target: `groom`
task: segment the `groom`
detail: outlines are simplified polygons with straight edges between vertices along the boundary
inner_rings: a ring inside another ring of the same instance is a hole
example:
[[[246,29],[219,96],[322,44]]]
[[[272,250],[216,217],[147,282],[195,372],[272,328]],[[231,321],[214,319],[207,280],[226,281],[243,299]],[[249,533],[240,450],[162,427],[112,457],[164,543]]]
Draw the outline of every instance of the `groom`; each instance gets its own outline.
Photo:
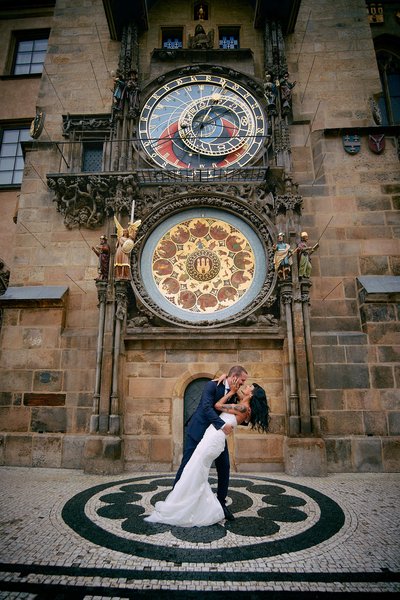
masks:
[[[232,366],[225,381],[219,383],[215,380],[207,382],[204,388],[199,405],[190,420],[187,430],[185,448],[181,463],[175,478],[174,485],[180,479],[182,472],[209,425],[212,424],[217,430],[221,429],[227,437],[233,431],[233,427],[229,423],[225,423],[214,408],[214,404],[219,400],[233,387],[237,389],[244,384],[248,376],[247,370],[240,366]],[[228,492],[230,468],[229,454],[226,442],[225,447],[223,452],[215,459],[215,463],[218,479],[217,497],[224,511],[225,518],[229,520],[234,520],[234,516],[226,506],[226,497]],[[236,402],[232,398],[231,403]]]

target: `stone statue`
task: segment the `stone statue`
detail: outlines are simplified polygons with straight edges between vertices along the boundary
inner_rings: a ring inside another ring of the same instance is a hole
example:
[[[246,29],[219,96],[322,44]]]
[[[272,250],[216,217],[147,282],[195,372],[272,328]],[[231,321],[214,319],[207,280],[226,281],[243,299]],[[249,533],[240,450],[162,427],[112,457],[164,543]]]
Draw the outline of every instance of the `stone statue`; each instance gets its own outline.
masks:
[[[305,231],[301,233],[301,241],[297,244],[297,249],[299,265],[299,276],[300,278],[304,277],[309,278],[311,274],[312,268],[310,256],[312,253],[316,251],[319,246],[318,243],[311,247],[308,242],[308,235]]]
[[[138,75],[137,70],[134,69],[129,72],[128,77],[126,84],[125,91],[125,96],[128,104],[128,108],[129,116],[136,117],[139,113],[139,96]]]
[[[214,30],[210,30],[207,35],[202,25],[198,24],[195,29],[195,35],[189,35],[189,48],[194,49],[208,49],[213,48],[214,42]]]
[[[126,84],[125,80],[120,70],[117,70],[116,75],[114,82],[113,102],[115,110],[122,110],[123,106],[124,97],[124,93]]]
[[[284,241],[284,233],[280,232],[278,235],[276,245],[275,243],[273,247],[274,253],[274,261],[275,271],[277,272],[278,278],[284,280],[289,278],[291,273],[291,268],[292,262],[290,245]]]
[[[295,86],[297,82],[289,82],[289,73],[285,72],[283,76],[279,81],[281,101],[281,112],[282,116],[285,116],[291,114],[292,108],[292,90]]]
[[[115,280],[130,280],[131,278],[130,254],[133,249],[137,235],[137,231],[142,221],[139,220],[129,224],[127,228],[125,228],[120,224],[114,215],[114,220],[117,230],[117,243],[114,261],[114,268]]]
[[[110,252],[110,246],[108,245],[107,238],[104,234],[100,238],[100,242],[98,246],[94,247],[92,245],[92,249],[98,257],[98,276],[95,281],[107,281],[109,272]]]
[[[267,73],[265,74],[264,91],[264,95],[267,101],[267,110],[269,114],[275,115],[277,111],[276,110],[276,104],[277,88],[275,84],[272,80],[271,74]]]
[[[126,79],[122,74],[120,70],[118,70],[114,81],[113,101],[115,110],[122,111],[126,103],[127,104],[129,116],[134,117],[139,114],[139,97],[138,74],[136,69],[130,70]]]

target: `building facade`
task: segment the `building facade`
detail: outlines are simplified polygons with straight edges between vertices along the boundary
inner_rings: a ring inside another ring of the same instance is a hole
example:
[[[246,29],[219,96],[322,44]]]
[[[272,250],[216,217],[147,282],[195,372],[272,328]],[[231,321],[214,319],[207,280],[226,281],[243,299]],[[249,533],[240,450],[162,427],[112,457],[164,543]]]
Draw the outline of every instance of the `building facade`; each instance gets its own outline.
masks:
[[[400,463],[399,322],[400,272],[399,243],[400,2],[306,0],[217,0],[197,1],[47,0],[35,2],[1,0],[0,199],[1,203],[0,460],[3,465],[76,468],[99,473],[145,470],[175,470],[181,460],[185,425],[195,407],[205,381],[240,363],[267,392],[271,413],[270,433],[265,436],[241,426],[229,442],[233,467],[239,471],[285,471],[290,474],[323,475],[329,472],[398,471]]]

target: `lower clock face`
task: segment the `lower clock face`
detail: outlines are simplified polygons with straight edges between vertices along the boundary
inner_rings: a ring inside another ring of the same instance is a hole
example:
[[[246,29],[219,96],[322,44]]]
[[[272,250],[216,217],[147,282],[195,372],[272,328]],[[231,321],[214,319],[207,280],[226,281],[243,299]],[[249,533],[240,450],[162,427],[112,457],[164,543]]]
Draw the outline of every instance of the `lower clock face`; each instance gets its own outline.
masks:
[[[203,320],[220,321],[232,317],[244,309],[260,293],[266,274],[266,257],[262,243],[252,228],[237,216],[214,209],[191,209],[170,217],[151,234],[145,246],[141,259],[141,273],[144,284],[150,296],[163,311],[177,318],[195,323]]]
[[[171,169],[226,169],[244,166],[257,155],[264,145],[267,135],[267,122],[262,108],[255,96],[238,83],[216,75],[204,74],[185,76],[167,83],[161,87],[146,102],[141,113],[139,123],[139,135],[145,152],[158,166]]]

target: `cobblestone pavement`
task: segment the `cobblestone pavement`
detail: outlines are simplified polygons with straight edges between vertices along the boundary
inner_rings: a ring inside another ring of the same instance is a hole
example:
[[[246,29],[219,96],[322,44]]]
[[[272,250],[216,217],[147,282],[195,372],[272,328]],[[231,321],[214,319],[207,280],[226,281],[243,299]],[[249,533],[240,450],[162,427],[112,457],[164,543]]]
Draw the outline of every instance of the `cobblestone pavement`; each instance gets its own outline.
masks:
[[[186,529],[148,523],[142,520],[156,500],[166,496],[172,485],[172,474],[153,473],[126,473],[116,476],[86,475],[82,471],[1,467],[0,550],[0,598],[50,598],[54,599],[147,598],[225,598],[235,593],[235,598],[307,599],[336,598],[342,594],[346,600],[372,594],[374,598],[394,598],[400,591],[400,473],[384,474],[337,474],[322,478],[296,478],[281,474],[231,474],[230,503],[237,519],[210,527]],[[210,482],[217,482],[212,473]]]

